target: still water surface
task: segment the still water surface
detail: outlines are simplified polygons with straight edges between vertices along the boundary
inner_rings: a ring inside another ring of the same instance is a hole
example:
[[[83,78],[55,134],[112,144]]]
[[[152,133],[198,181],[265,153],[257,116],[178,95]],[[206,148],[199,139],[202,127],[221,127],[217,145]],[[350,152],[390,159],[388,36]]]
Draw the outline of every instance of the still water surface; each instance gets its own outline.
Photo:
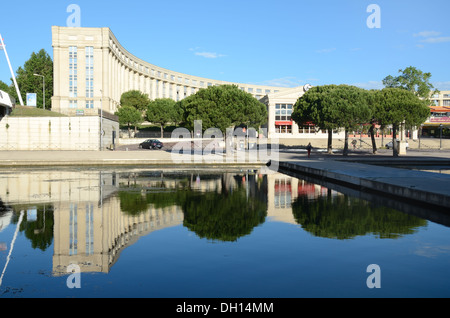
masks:
[[[216,170],[91,169],[67,169],[58,170],[32,170],[0,171],[0,297],[155,297],[159,298],[198,297],[274,297],[450,297],[450,248],[448,216],[417,207],[391,202],[346,189],[317,183],[265,170],[220,169]],[[367,266],[378,264],[381,288],[369,288]],[[79,288],[70,288],[79,283]]]

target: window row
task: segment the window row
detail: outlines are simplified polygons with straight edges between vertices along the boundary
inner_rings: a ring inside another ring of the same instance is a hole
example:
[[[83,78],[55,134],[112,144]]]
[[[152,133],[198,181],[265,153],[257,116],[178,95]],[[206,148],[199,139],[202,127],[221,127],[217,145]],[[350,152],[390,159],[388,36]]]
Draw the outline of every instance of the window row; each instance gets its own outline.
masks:
[[[69,100],[69,108],[72,109],[78,109],[78,100]],[[94,100],[86,100],[85,103],[85,108],[88,109],[93,109],[94,107]]]

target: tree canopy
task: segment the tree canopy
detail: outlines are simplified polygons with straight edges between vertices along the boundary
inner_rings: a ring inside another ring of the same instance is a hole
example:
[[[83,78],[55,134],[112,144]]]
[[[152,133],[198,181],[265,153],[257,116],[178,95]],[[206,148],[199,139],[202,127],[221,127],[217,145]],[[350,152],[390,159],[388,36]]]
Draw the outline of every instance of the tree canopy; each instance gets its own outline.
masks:
[[[163,138],[164,131],[164,127],[169,123],[176,123],[180,121],[180,114],[177,108],[178,106],[175,101],[169,98],[162,98],[160,99],[156,99],[150,102],[147,108],[146,115],[146,119],[150,122],[159,124],[161,128],[161,138]]]
[[[146,111],[149,104],[150,103],[150,99],[147,94],[142,93],[141,91],[135,90],[132,90],[125,92],[121,95],[120,104],[122,106],[130,106],[138,110],[143,114]]]
[[[0,90],[5,92],[9,94],[10,90],[10,88],[7,84],[0,80]]]
[[[53,95],[53,61],[47,52],[43,48],[37,53],[33,52],[30,57],[16,72],[16,80],[19,87],[22,98],[25,102],[27,93],[37,93],[37,107],[42,109],[43,103],[43,84],[44,86],[43,78],[39,76],[35,76],[34,74],[38,74],[44,76],[45,80],[45,109],[51,109],[51,98]],[[8,93],[18,101],[19,101],[16,90],[12,88],[12,83]]]
[[[213,128],[217,128],[223,131],[230,127],[237,126],[241,124],[257,127],[267,122],[267,110],[265,105],[260,102],[250,94],[241,90],[235,85],[223,85],[219,86],[212,86],[205,89],[200,89],[196,94],[189,96],[181,101],[181,106],[184,112],[184,120],[187,128],[194,129],[194,121],[201,120],[203,129]]]
[[[323,130],[329,130],[329,135],[328,150],[331,151],[331,138],[332,130],[344,128],[346,132],[346,136],[344,150],[344,155],[346,155],[348,150],[348,143],[347,132],[352,129],[362,124],[367,123],[371,115],[371,110],[368,103],[368,93],[363,89],[354,86],[344,85],[325,85],[311,88],[308,92],[298,99],[294,107],[294,111],[292,115],[293,120],[300,124],[311,122]]]
[[[120,107],[114,115],[118,116],[120,125],[127,126],[128,128],[129,134],[131,130],[131,126],[133,126],[136,128],[137,125],[143,121],[142,115],[140,111],[133,107],[131,106],[125,105]]]
[[[383,83],[386,88],[401,88],[411,92],[420,97],[428,100],[433,89],[436,93],[434,86],[430,83],[431,73],[426,73],[414,67],[410,66],[403,70],[399,70],[400,75],[395,77],[390,75],[383,79]]]

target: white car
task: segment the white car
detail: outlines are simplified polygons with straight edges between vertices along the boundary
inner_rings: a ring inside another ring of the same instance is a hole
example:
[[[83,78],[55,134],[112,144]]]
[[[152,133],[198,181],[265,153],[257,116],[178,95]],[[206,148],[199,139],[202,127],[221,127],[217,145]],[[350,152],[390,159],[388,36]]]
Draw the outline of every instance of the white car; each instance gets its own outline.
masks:
[[[393,143],[391,140],[390,142],[386,144],[386,148],[388,149],[392,149],[393,147]],[[409,147],[409,143],[407,141],[406,143],[406,149],[410,148]]]

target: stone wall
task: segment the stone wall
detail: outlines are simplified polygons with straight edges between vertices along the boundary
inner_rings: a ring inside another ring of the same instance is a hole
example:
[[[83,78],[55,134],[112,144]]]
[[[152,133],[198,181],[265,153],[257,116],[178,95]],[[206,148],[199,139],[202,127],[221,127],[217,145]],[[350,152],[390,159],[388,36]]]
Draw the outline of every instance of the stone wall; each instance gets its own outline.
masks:
[[[0,150],[100,150],[100,117],[96,116],[62,117],[13,117],[7,116],[0,119]],[[116,138],[115,143],[117,144],[119,140],[119,126],[118,122],[104,118],[102,124],[104,133],[103,140],[103,149],[109,148],[113,142],[113,131],[115,131]]]

